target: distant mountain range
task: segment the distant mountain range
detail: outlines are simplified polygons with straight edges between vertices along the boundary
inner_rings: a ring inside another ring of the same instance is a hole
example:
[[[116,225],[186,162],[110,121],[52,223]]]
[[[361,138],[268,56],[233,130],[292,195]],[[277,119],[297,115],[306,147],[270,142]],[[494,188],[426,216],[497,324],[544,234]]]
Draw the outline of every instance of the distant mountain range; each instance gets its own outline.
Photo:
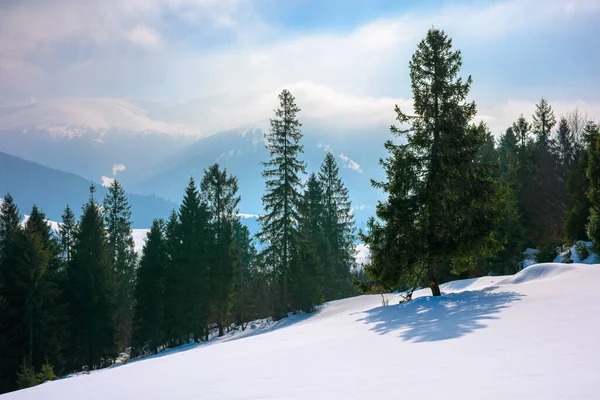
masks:
[[[67,99],[0,108],[0,151],[6,152],[0,155],[0,195],[9,190],[22,206],[28,209],[35,202],[42,206],[51,219],[58,220],[66,203],[77,211],[87,199],[91,181],[98,183],[98,198],[105,194],[101,184],[117,178],[129,193],[136,227],[148,227],[153,217],[165,217],[180,201],[189,178],[194,177],[199,184],[205,168],[216,162],[238,177],[241,197],[240,213],[259,214],[262,210],[261,196],[264,190],[261,162],[266,161],[269,156],[264,146],[263,131],[268,125],[265,120],[210,135],[195,127],[203,118],[211,119],[213,126],[225,126],[227,115],[222,123],[210,111],[210,103],[206,101],[173,104],[140,102],[116,99]],[[361,227],[374,211],[374,207],[381,194],[370,186],[370,178],[381,179],[383,171],[376,161],[384,155],[383,142],[390,136],[386,127],[375,127],[370,130],[333,128],[315,120],[303,121],[303,132],[304,158],[309,172],[317,172],[326,152],[330,151],[336,155],[343,179],[350,192],[357,223]],[[248,224],[257,226],[256,221],[247,218]]]

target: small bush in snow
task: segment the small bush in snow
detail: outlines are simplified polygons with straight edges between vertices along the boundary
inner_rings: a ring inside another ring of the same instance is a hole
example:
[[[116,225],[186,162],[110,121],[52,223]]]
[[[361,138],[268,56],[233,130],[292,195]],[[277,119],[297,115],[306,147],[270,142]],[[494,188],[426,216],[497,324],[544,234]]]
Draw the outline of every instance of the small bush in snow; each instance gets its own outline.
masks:
[[[580,241],[575,244],[575,250],[580,261],[582,261],[588,258],[589,256],[589,252],[585,242]]]
[[[556,247],[552,244],[549,244],[545,246],[535,255],[535,262],[540,263],[553,262],[558,255],[558,251]]]

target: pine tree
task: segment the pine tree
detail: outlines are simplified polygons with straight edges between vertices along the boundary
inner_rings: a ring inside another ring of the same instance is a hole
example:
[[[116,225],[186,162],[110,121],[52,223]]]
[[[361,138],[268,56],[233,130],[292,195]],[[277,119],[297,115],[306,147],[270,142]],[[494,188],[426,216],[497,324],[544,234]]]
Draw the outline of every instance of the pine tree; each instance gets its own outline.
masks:
[[[137,260],[131,228],[131,210],[124,189],[117,180],[113,180],[104,199],[104,220],[108,235],[108,248],[115,276],[115,280],[117,287],[117,296],[116,300],[117,308],[117,325],[120,350],[131,344],[133,305],[134,277]]]
[[[62,223],[59,227],[59,242],[62,253],[63,259],[68,265],[72,260],[73,252],[73,248],[75,240],[76,232],[77,228],[75,216],[73,212],[69,206],[67,206],[62,214]]]
[[[402,124],[410,124],[406,131],[392,126],[392,134],[406,137],[407,144],[395,144],[390,140],[384,145],[391,155],[381,162],[387,175],[387,182],[375,182],[375,186],[384,190],[389,198],[377,205],[377,216],[382,222],[372,221],[366,234],[360,235],[370,247],[373,262],[366,269],[373,280],[388,288],[403,285],[413,287],[426,270],[428,284],[434,296],[440,295],[438,274],[447,269],[456,274],[472,268],[474,260],[480,259],[497,250],[494,233],[498,222],[497,192],[492,177],[493,167],[475,160],[485,141],[485,130],[470,123],[476,113],[476,105],[466,101],[471,83],[471,77],[464,81],[456,76],[462,67],[461,52],[452,50],[452,41],[443,31],[431,29],[414,54],[410,63],[415,115],[410,117],[396,106],[397,120]]]
[[[164,306],[165,272],[167,265],[166,243],[164,233],[165,222],[161,219],[155,219],[147,236],[140,262],[135,289],[134,340],[134,346],[136,353],[141,354],[148,350],[155,354],[158,347],[165,343]]]
[[[333,155],[329,152],[322,163],[318,177],[323,193],[323,230],[329,253],[327,259],[323,265],[323,291],[325,300],[327,301],[341,298],[350,294],[351,287],[350,268],[354,261],[355,250],[354,245],[354,221],[348,191],[343,184],[339,175],[339,169]]]
[[[533,123],[532,127],[533,131],[537,136],[537,143],[545,145],[549,141],[551,132],[556,123],[556,119],[552,109],[546,99],[542,97],[539,104],[536,105],[536,110],[533,116]]]
[[[266,192],[262,198],[265,214],[260,216],[259,220],[262,226],[262,230],[259,234],[262,242],[267,244],[264,250],[263,259],[267,260],[279,276],[282,291],[278,314],[285,317],[289,306],[289,295],[288,291],[290,263],[298,242],[298,207],[301,196],[301,174],[305,173],[305,163],[298,158],[303,151],[303,146],[299,144],[302,137],[300,129],[301,125],[297,118],[297,114],[300,110],[295,103],[295,99],[288,90],[283,90],[279,96],[280,106],[275,112],[275,118],[270,120],[270,130],[266,137],[266,145],[271,159],[263,164],[265,168],[263,175],[266,179]]]
[[[590,180],[588,179],[587,172],[590,161],[590,155],[593,151],[593,146],[600,134],[600,128],[595,124],[591,122],[586,125],[584,130],[581,134],[583,142],[583,149],[578,158],[576,167],[568,171],[567,180],[567,192],[571,200],[572,207],[567,212],[565,218],[565,236],[571,240],[582,240],[588,237],[586,228],[590,215],[591,204],[588,195],[590,187]]]
[[[182,257],[181,250],[182,246],[181,233],[181,226],[177,212],[173,210],[165,226],[165,249],[166,263],[164,275],[164,323],[165,335],[168,345],[175,346],[181,344],[181,340],[185,336],[184,317],[185,301],[182,289],[187,278],[183,272]]]
[[[201,184],[201,196],[210,216],[210,223],[213,233],[213,239],[214,247],[212,247],[210,277],[211,299],[216,316],[220,337],[224,334],[223,327],[232,306],[234,271],[236,262],[235,257],[237,252],[234,248],[235,243],[232,223],[237,214],[240,198],[237,193],[238,189],[237,177],[228,176],[226,170],[220,170],[219,164],[213,164],[205,172]]]
[[[576,161],[575,146],[575,138],[569,127],[568,120],[564,117],[560,119],[555,141],[557,146],[556,150],[560,159],[562,171],[565,175],[567,170],[571,169]]]
[[[590,146],[588,150],[588,164],[586,174],[589,181],[588,198],[590,203],[589,218],[586,228],[588,237],[592,240],[596,249],[600,248],[600,136],[597,136],[594,141]]]
[[[60,249],[58,241],[52,232],[52,228],[45,219],[45,214],[34,205],[25,226],[25,230],[29,236],[38,259],[45,261],[47,257],[46,268],[42,271],[33,294],[33,324],[32,328],[35,341],[32,348],[36,356],[31,356],[30,363],[34,368],[39,369],[49,363],[60,372],[65,364],[63,353],[68,344],[68,306],[64,300],[63,293],[66,286],[66,272],[60,256]]]
[[[100,208],[94,198],[95,189],[93,185],[90,189],[90,199],[83,207],[75,240],[73,259],[68,268],[68,295],[72,318],[71,342],[72,358],[73,367],[78,368],[87,365],[90,369],[108,365],[110,357],[116,356],[117,348],[116,314],[115,295],[117,289],[113,270],[112,257],[108,247],[108,241]]]
[[[242,330],[246,330],[244,323],[252,317],[256,315],[255,306],[256,301],[252,294],[252,284],[255,276],[254,271],[254,265],[257,251],[248,228],[239,219],[235,219],[233,223],[233,229],[235,240],[235,248],[238,253],[235,258],[237,261],[234,285],[235,301],[234,309],[236,322],[241,326]]]
[[[290,296],[295,309],[310,311],[323,300],[323,275],[324,265],[331,262],[333,257],[330,257],[329,247],[325,235],[323,226],[325,219],[324,194],[320,182],[315,174],[311,174],[308,179],[305,192],[299,210],[299,229],[300,237],[299,246],[292,263],[292,274]],[[333,276],[334,270],[334,265],[330,265],[329,271]]]
[[[212,237],[209,222],[209,213],[206,205],[201,200],[194,181],[191,177],[179,211],[181,243],[177,257],[179,258],[182,283],[180,289],[182,291],[181,310],[183,314],[185,341],[191,333],[197,341],[205,337],[207,324],[210,312],[209,260],[208,255]]]

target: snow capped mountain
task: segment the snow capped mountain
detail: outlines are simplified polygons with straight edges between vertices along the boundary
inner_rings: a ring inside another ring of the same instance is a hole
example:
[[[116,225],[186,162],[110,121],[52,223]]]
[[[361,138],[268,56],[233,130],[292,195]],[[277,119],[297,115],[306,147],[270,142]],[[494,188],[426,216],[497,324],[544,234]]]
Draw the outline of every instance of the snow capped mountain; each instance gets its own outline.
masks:
[[[129,131],[147,133],[151,132],[174,135],[197,135],[198,133],[193,127],[180,123],[169,123],[151,118],[146,111],[140,104],[133,101],[122,99],[88,98],[80,98],[78,99],[59,99],[9,106],[0,107],[0,131],[13,131],[44,130],[55,136],[78,137],[96,132],[103,133],[110,131]]]
[[[159,354],[88,374],[79,374],[2,396],[8,400],[48,400],[137,398],[147,400],[171,398],[182,399],[339,399],[393,398],[498,399],[596,399],[599,388],[596,366],[600,353],[597,339],[600,335],[600,324],[592,316],[597,315],[600,296],[595,287],[600,277],[600,265],[567,264],[539,264],[527,268],[512,277],[487,277],[450,282],[440,286],[444,296],[431,298],[429,289],[416,291],[412,301],[398,305],[399,294],[385,294],[389,306],[382,306],[381,295],[363,296],[327,303],[315,314],[290,316],[276,322],[256,321],[244,332],[233,332],[205,343],[185,345]]]

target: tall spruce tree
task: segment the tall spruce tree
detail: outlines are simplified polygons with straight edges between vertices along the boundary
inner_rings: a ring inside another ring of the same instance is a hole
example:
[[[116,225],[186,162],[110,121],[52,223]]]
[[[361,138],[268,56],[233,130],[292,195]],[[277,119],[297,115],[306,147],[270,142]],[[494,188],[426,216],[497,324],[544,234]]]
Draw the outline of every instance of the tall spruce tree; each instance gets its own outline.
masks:
[[[113,180],[104,199],[104,220],[108,235],[108,248],[117,286],[116,301],[117,308],[116,312],[119,347],[123,349],[131,344],[133,308],[133,296],[135,277],[135,269],[137,261],[137,255],[135,251],[131,228],[131,209],[123,187],[118,181]]]
[[[209,259],[208,255],[212,240],[211,230],[209,224],[209,214],[206,204],[202,202],[194,180],[190,178],[179,212],[180,228],[180,242],[178,258],[181,264],[179,268],[182,278],[180,290],[182,291],[181,308],[184,325],[184,340],[188,340],[190,333],[197,342],[206,336],[206,329],[210,312]]]
[[[470,76],[465,82],[457,76],[462,65],[461,52],[452,50],[452,41],[442,30],[431,29],[420,43],[410,62],[410,75],[412,83],[415,115],[407,115],[396,106],[397,119],[401,125],[408,125],[406,131],[396,127],[390,129],[395,136],[406,136],[406,144],[395,144],[390,140],[384,145],[391,155],[381,162],[387,175],[387,181],[374,184],[387,193],[388,199],[377,204],[377,216],[382,221],[370,223],[369,231],[361,237],[371,247],[372,261],[367,270],[371,278],[387,287],[397,287],[407,281],[407,277],[420,278],[426,270],[428,284],[434,296],[441,295],[438,275],[447,268],[456,274],[472,268],[474,260],[480,259],[498,248],[494,235],[498,220],[497,193],[490,166],[475,160],[485,140],[485,130],[470,123],[476,113],[475,103],[466,101],[471,83]]]
[[[65,361],[63,355],[67,345],[68,335],[68,306],[64,300],[63,293],[66,283],[66,271],[60,256],[60,247],[51,227],[45,218],[45,214],[34,205],[25,226],[25,230],[29,237],[30,245],[34,255],[32,259],[40,261],[46,261],[45,268],[43,263],[37,264],[44,269],[38,269],[38,279],[32,287],[31,298],[31,350],[36,355],[30,355],[31,361],[30,365],[37,370],[41,369],[44,364],[49,363],[58,372],[62,371]]]
[[[22,291],[14,281],[14,269],[15,245],[17,241],[17,236],[21,234],[21,228],[19,224],[21,216],[12,196],[7,193],[0,207],[0,355],[0,393],[16,389],[17,370],[26,354],[27,325],[22,324],[25,311],[23,301],[18,301],[20,306],[14,306],[15,298],[23,298]]]
[[[263,257],[278,274],[281,287],[281,300],[278,312],[279,316],[285,316],[290,306],[288,289],[290,264],[298,243],[298,208],[301,195],[301,174],[305,173],[305,163],[298,158],[303,151],[303,146],[299,144],[302,137],[300,129],[301,125],[297,118],[297,114],[301,109],[295,104],[295,99],[289,91],[284,89],[279,96],[280,104],[279,108],[275,110],[275,117],[270,120],[270,130],[266,137],[266,145],[270,158],[268,162],[263,163],[265,169],[262,176],[266,178],[266,192],[262,198],[265,214],[260,216],[259,220],[262,226],[259,236],[266,246],[263,252]]]
[[[323,267],[332,261],[323,226],[325,219],[324,195],[322,187],[316,175],[314,173],[309,176],[303,198],[299,208],[299,231],[300,235],[299,246],[292,263],[291,285],[290,296],[295,309],[310,311],[323,300]],[[333,274],[334,267],[332,264],[327,271]]]
[[[143,250],[137,275],[135,290],[135,303],[133,343],[136,353],[143,354],[147,351],[153,353],[157,352],[158,347],[165,344],[164,304],[165,274],[168,261],[167,257],[164,230],[165,224],[162,219],[155,219],[147,236]]]
[[[354,261],[355,250],[354,245],[355,236],[354,227],[354,222],[348,190],[344,185],[339,175],[339,169],[332,153],[328,152],[320,168],[318,179],[323,192],[323,232],[328,248],[327,260],[323,263],[323,293],[326,301],[342,298],[350,294],[351,290],[350,268]]]
[[[220,337],[224,334],[223,327],[233,304],[233,285],[235,270],[237,250],[233,248],[235,244],[234,233],[232,224],[237,215],[240,198],[238,194],[238,185],[236,176],[228,176],[226,169],[221,170],[218,164],[213,164],[205,172],[201,184],[201,196],[208,209],[213,235],[212,239],[214,244],[210,256],[211,264],[209,281],[211,290],[211,299],[216,316]]]
[[[177,212],[173,210],[166,223],[165,230],[165,249],[166,263],[164,275],[164,325],[166,341],[169,346],[176,346],[180,344],[185,335],[184,323],[185,297],[182,289],[187,278],[183,273],[182,254],[181,250],[182,246],[181,225]]]
[[[90,199],[83,207],[75,240],[73,259],[68,268],[68,297],[71,310],[72,320],[71,338],[72,364],[75,369],[86,365],[91,369],[107,365],[117,352],[116,310],[115,297],[117,287],[113,270],[112,256],[108,247],[108,240],[100,207],[94,198],[95,188],[92,184],[90,191]]]

